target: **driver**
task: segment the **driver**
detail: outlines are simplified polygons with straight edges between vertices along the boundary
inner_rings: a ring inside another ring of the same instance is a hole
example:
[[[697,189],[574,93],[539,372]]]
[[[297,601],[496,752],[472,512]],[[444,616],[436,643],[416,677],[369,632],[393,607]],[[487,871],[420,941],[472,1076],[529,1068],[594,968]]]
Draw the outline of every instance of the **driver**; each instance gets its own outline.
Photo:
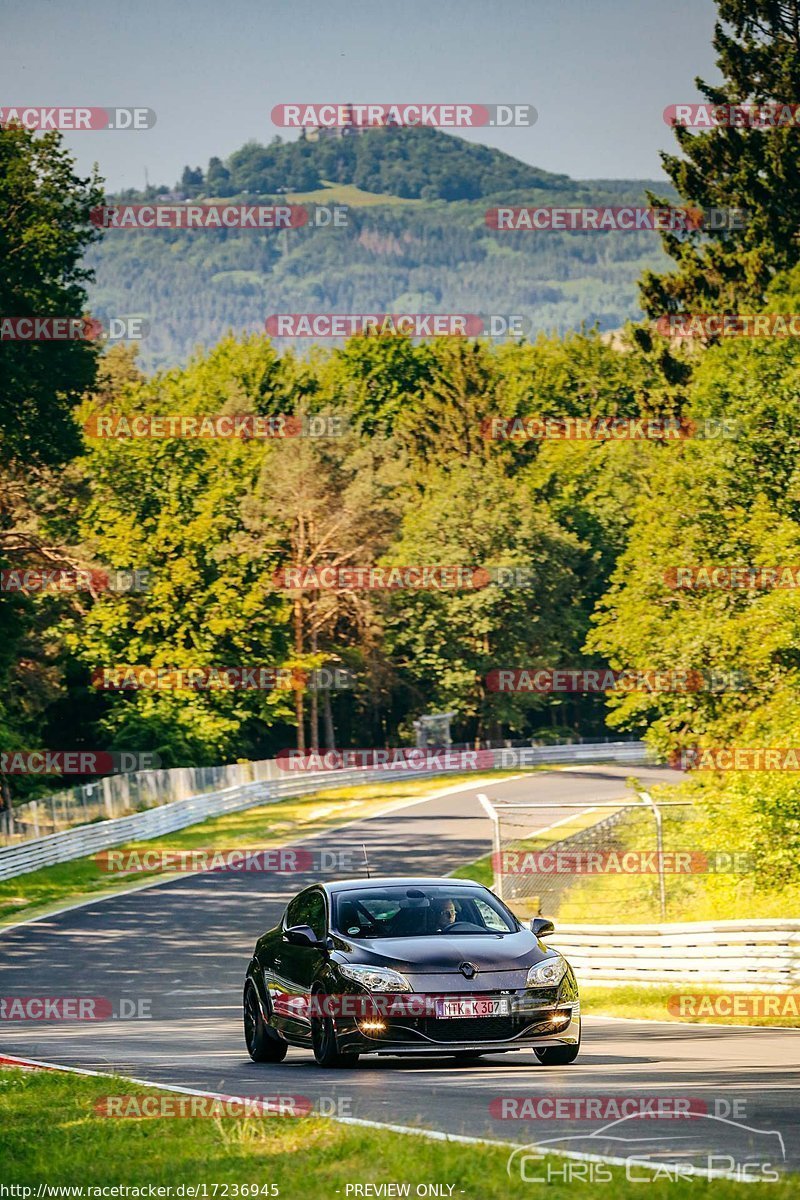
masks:
[[[434,902],[434,924],[436,931],[443,931],[455,923],[457,918],[454,899],[449,898],[442,898]]]

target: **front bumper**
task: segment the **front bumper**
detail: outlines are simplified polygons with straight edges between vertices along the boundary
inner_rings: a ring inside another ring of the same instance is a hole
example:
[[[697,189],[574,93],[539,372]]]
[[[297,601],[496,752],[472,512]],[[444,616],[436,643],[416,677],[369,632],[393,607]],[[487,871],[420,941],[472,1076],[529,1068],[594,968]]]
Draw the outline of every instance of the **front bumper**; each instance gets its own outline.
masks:
[[[434,1016],[380,1015],[376,1018],[337,1018],[335,1022],[339,1048],[343,1053],[405,1055],[457,1053],[467,1051],[492,1052],[540,1048],[555,1045],[576,1045],[580,1039],[580,1002],[576,993],[568,998],[552,989],[550,995],[519,992],[474,992],[470,994],[510,1000],[510,1015],[503,1016],[445,1019]]]

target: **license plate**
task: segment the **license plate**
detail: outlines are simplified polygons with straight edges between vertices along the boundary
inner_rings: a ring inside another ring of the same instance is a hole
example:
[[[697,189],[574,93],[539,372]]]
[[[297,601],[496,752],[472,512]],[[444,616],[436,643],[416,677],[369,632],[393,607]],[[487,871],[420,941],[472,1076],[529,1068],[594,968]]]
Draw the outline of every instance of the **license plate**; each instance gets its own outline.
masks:
[[[436,1016],[441,1019],[474,1018],[500,1016],[509,1015],[509,1003],[508,999],[467,997],[462,999],[436,999]]]

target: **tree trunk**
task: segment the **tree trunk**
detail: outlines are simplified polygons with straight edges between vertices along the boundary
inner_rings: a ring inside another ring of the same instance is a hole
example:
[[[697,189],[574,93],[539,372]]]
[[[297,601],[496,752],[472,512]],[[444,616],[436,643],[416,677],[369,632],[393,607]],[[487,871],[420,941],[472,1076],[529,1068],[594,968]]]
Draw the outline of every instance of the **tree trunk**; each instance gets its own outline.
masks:
[[[317,685],[311,688],[310,701],[310,740],[312,752],[319,752],[319,712],[318,699],[319,691]],[[312,630],[312,651],[316,652],[318,647],[317,636],[317,631],[315,627]],[[319,671],[316,678],[319,679]]]
[[[323,693],[323,714],[325,745],[326,750],[335,750],[335,735],[330,694],[330,690],[326,689]]]
[[[298,687],[295,691],[295,706],[297,729],[297,749],[300,754],[305,753],[304,702],[304,694],[302,688]],[[296,596],[294,603],[294,648],[296,656],[300,657],[303,653],[303,629],[302,600],[301,596]]]

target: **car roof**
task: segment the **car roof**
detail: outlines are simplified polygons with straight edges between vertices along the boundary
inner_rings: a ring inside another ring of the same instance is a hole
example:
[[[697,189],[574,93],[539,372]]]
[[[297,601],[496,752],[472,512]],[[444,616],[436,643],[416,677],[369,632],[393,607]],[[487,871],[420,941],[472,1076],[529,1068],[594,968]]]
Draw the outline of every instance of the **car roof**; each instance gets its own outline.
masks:
[[[475,881],[464,879],[455,879],[451,877],[409,877],[375,876],[369,878],[363,876],[355,878],[328,882],[318,885],[323,887],[331,894],[361,888],[368,888],[390,886],[425,886],[468,887],[486,890],[483,885]]]

